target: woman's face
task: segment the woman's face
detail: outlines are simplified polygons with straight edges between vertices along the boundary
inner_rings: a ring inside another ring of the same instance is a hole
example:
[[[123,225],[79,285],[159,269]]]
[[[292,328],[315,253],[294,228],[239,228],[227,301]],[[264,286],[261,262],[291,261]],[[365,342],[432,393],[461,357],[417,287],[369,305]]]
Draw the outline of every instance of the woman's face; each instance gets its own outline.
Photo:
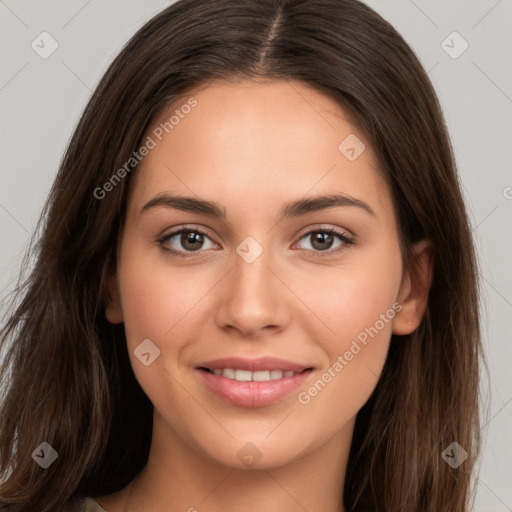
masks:
[[[134,171],[118,257],[117,288],[120,305],[113,301],[106,310],[111,322],[124,321],[130,358],[136,377],[155,408],[154,428],[184,447],[211,460],[232,467],[281,465],[313,452],[328,442],[343,443],[350,439],[356,414],[371,395],[383,368],[392,332],[404,333],[401,306],[402,265],[397,228],[390,192],[379,172],[373,150],[334,102],[297,81],[240,82],[231,84],[215,82],[194,91],[156,120],[144,138],[148,153]],[[187,233],[174,234],[186,226]]]

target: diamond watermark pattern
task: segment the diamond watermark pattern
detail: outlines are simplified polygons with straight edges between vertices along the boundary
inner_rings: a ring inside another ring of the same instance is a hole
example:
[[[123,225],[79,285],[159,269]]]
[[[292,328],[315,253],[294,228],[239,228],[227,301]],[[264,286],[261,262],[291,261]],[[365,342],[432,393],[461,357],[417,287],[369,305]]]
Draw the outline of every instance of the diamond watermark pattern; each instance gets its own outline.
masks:
[[[161,352],[159,348],[149,339],[145,339],[136,347],[134,351],[134,355],[146,366],[151,365],[157,357],[159,357]]]
[[[32,453],[32,458],[44,469],[48,468],[57,458],[58,454],[49,443],[43,441]]]
[[[339,144],[338,149],[350,162],[354,161],[363,153],[366,148],[365,144],[354,134],[350,134]]]
[[[241,244],[237,247],[236,252],[248,263],[252,263],[262,254],[263,250],[262,246],[252,237],[250,236],[243,240]]]
[[[248,442],[236,453],[241,462],[243,462],[247,467],[252,467],[261,459],[262,455],[261,451],[252,443]]]
[[[57,49],[59,45],[57,41],[47,32],[43,31],[32,41],[31,46],[32,48],[41,58],[46,59],[50,57]]]
[[[444,51],[453,59],[457,59],[466,51],[469,46],[468,42],[463,38],[461,34],[456,31],[451,33],[442,41],[441,46]]]
[[[457,442],[453,442],[442,452],[441,456],[451,467],[455,469],[459,467],[468,457],[468,453]]]

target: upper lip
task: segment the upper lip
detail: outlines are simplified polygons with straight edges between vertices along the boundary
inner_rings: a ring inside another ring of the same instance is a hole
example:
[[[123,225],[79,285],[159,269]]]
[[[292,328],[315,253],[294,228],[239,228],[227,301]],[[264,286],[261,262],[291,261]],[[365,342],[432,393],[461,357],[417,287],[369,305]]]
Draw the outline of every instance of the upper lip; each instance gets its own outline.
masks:
[[[199,364],[196,368],[205,368],[210,370],[217,369],[224,369],[228,368],[245,370],[254,372],[259,371],[271,370],[300,372],[301,371],[312,368],[312,366],[293,362],[273,357],[263,357],[252,359],[237,357],[227,357],[204,362]]]

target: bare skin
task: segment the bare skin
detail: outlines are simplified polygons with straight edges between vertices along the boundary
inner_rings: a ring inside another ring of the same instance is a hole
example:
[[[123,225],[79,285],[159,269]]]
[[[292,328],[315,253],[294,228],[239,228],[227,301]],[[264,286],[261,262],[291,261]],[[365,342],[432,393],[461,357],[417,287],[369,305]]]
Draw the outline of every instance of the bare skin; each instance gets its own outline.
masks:
[[[432,276],[432,246],[424,240],[414,247],[419,271],[413,274],[403,267],[391,194],[378,168],[378,163],[370,145],[352,162],[337,147],[351,133],[365,140],[335,103],[298,81],[246,81],[228,84],[217,82],[190,92],[198,104],[154,147],[135,171],[118,256],[117,274],[111,278],[112,299],[105,312],[109,322],[125,324],[129,354],[136,377],[155,407],[152,443],[148,464],[128,487],[112,495],[94,497],[109,512],[187,511],[290,512],[344,511],[342,490],[356,415],[372,393],[383,368],[392,334],[408,334],[418,327],[424,312]],[[274,403],[260,407],[235,406],[212,393],[196,370],[199,362],[230,356],[252,359],[262,356],[278,357],[314,368],[300,388]],[[358,205],[335,206],[276,221],[282,206],[289,201],[340,193],[365,203],[373,213]],[[214,201],[227,212],[223,219],[160,205],[141,211],[152,198],[164,193]],[[178,234],[162,243],[156,241],[186,225],[194,233],[194,226],[207,232],[192,251]],[[160,355],[147,367],[133,353],[144,339],[150,339],[160,350]],[[236,250],[249,235],[264,251],[249,264]],[[344,356],[365,329],[376,326],[378,331],[350,360]],[[318,245],[313,234],[328,228],[354,241],[349,245],[336,235]],[[238,452],[245,446],[259,461],[250,468]],[[332,379],[316,393],[307,391],[327,372]],[[346,363],[340,372],[332,368],[340,355]],[[171,115],[166,111],[154,122],[152,129]],[[171,255],[165,247],[184,253],[185,259]]]

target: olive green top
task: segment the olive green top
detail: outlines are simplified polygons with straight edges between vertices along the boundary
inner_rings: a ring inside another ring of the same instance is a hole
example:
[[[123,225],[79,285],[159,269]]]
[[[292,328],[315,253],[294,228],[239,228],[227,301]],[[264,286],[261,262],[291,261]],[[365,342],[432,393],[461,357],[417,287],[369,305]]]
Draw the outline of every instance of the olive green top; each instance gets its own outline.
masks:
[[[84,498],[76,499],[69,503],[69,506],[66,512],[108,512],[104,508],[100,506],[97,502],[90,497],[86,497]]]

